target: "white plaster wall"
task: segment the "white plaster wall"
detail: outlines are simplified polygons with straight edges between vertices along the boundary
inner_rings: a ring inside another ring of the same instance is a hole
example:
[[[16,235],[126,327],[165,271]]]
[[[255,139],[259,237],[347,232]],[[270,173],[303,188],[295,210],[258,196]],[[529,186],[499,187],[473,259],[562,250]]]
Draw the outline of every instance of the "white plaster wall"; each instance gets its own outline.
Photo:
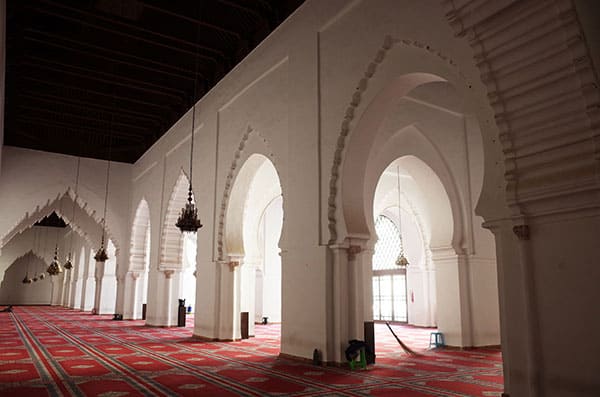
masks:
[[[77,169],[77,157],[4,146],[2,160],[2,173],[0,177],[0,236],[5,237],[30,213],[34,213],[37,207],[43,207],[58,196],[64,194],[69,188],[74,189]],[[114,240],[118,251],[117,265],[128,259],[130,225],[126,222],[130,213],[130,179],[131,165],[127,164],[112,162],[111,166],[106,226]],[[83,204],[88,214],[99,223],[104,212],[104,197],[106,178],[106,161],[82,158],[78,191],[79,203]],[[67,216],[71,214],[72,208],[63,208]],[[99,246],[100,241],[92,242]]]
[[[489,15],[487,22],[507,25],[497,42],[508,51],[479,69],[469,45],[470,35],[456,37],[448,22],[445,7],[437,0],[308,1],[201,100],[196,110],[198,123],[193,184],[204,228],[198,232],[197,317],[194,334],[211,338],[234,337],[235,288],[239,275],[217,254],[230,186],[242,163],[254,152],[272,159],[280,177],[285,209],[282,244],[282,353],[311,358],[314,347],[327,352],[347,323],[336,323],[348,313],[338,313],[332,291],[333,280],[332,249],[327,247],[331,223],[341,244],[347,237],[346,225],[357,215],[371,217],[372,206],[342,212],[340,178],[347,177],[346,192],[358,188],[350,183],[359,175],[336,165],[364,162],[375,153],[359,147],[347,163],[349,143],[363,115],[369,113],[376,128],[364,128],[363,134],[398,133],[400,127],[421,131],[422,139],[413,141],[415,148],[430,147],[438,154],[435,168],[448,170],[440,178],[455,190],[450,194],[457,216],[453,248],[435,246],[436,276],[462,289],[438,292],[438,302],[460,300],[461,316],[443,319],[461,332],[471,323],[491,326],[449,335],[451,339],[488,345],[495,316],[493,296],[493,246],[490,234],[479,229],[481,219],[473,211],[497,221],[498,256],[505,261],[498,274],[504,287],[502,294],[504,323],[507,346],[506,384],[516,385],[512,393],[533,395],[539,383],[558,387],[552,395],[577,395],[576,388],[592,390],[598,364],[594,340],[573,354],[573,344],[556,345],[556,340],[581,340],[599,327],[584,310],[596,299],[597,267],[591,253],[596,253],[597,193],[582,194],[586,205],[568,209],[582,214],[573,224],[561,211],[549,222],[532,221],[533,241],[516,241],[507,217],[503,157],[491,101],[506,124],[527,95],[512,95],[508,109],[497,100],[505,92],[493,87],[495,69],[527,66],[527,73],[519,74],[525,82],[534,67],[523,60],[536,59],[535,46],[513,46],[509,35],[517,32],[502,13],[494,14],[505,2],[482,3],[481,13],[469,13],[469,20]],[[131,168],[131,209],[144,197],[149,201],[151,225],[162,225],[169,195],[181,169],[187,169],[190,116],[189,112]],[[55,170],[55,155],[8,154],[19,149],[3,148],[0,182],[0,232],[5,233],[25,212],[66,189],[55,187],[56,175],[69,179],[65,169]],[[418,88],[403,100],[394,96],[396,77],[413,72],[428,72],[450,82],[462,102],[447,101],[447,89]],[[533,171],[528,183],[554,191],[555,170],[546,164],[561,166],[552,153],[561,153],[560,161],[575,160],[578,148],[561,150],[540,156],[525,156]],[[149,290],[160,291],[165,279],[158,273],[161,227],[152,227]],[[598,19],[576,2],[597,68],[597,42],[593,34]],[[565,208],[548,196],[542,205],[526,205],[519,209],[544,213]],[[594,118],[597,88],[585,79],[589,116]],[[575,51],[570,58],[557,50],[559,65],[586,65]],[[125,200],[119,200],[120,219],[134,221]],[[402,147],[401,138],[381,141],[374,148]],[[353,239],[368,239],[368,226],[351,231]],[[576,30],[571,25],[561,26],[555,17],[557,35]],[[486,43],[495,42],[494,27],[487,26]],[[86,201],[98,209],[101,199],[90,194]],[[373,109],[382,100],[391,111]],[[568,5],[566,1],[530,17]],[[586,327],[572,326],[585,319],[591,322]],[[544,96],[532,90],[533,103]],[[556,324],[556,311],[567,316]],[[324,360],[336,361],[341,358],[325,354]],[[493,92],[489,98],[483,78]],[[492,75],[481,75],[487,66]],[[507,170],[517,180],[516,170]],[[364,193],[360,185],[356,197]],[[155,299],[165,301],[159,292]]]
[[[72,230],[69,226],[65,229],[36,226],[27,229],[16,235],[5,245],[0,256],[0,269],[4,269],[2,282],[0,284],[0,301],[15,304],[62,304],[63,298],[64,276],[59,276],[60,282],[56,281],[54,295],[52,291],[51,277],[45,272],[53,257],[58,236],[58,259],[62,266],[66,260],[67,255],[71,245],[71,236]],[[41,273],[45,273],[45,279],[28,285],[21,284],[29,266],[28,275],[32,278]],[[75,252],[87,243],[78,235],[72,241]],[[74,264],[76,269],[78,255],[75,254]],[[63,268],[63,274],[67,272]],[[28,262],[31,257],[32,262]]]
[[[327,213],[330,171],[344,113],[366,68],[381,47],[386,35],[420,41],[425,45],[395,51],[393,65],[402,64],[404,69],[394,69],[393,74],[410,71],[431,58],[446,64],[437,54],[424,48],[426,44],[442,50],[456,62],[467,77],[478,77],[467,43],[454,38],[439,4],[434,1],[413,1],[409,4],[382,0],[376,2],[340,1],[309,1],[303,6],[202,99],[196,109],[197,126],[194,159],[194,175],[195,197],[204,226],[198,233],[198,292],[196,306],[200,311],[194,333],[208,337],[217,337],[229,299],[222,298],[233,281],[223,282],[229,275],[218,262],[219,222],[229,174],[234,174],[252,152],[263,154],[273,161],[280,178],[284,198],[285,218],[281,243],[283,287],[289,286],[282,302],[283,313],[289,312],[290,322],[284,327],[282,345],[284,353],[310,357],[315,346],[324,349],[328,313],[326,307],[329,278],[325,264],[327,248],[318,244],[328,241]],[[161,224],[170,192],[180,169],[187,169],[191,119],[189,111],[133,167],[132,208],[144,197],[148,200],[152,224]],[[453,149],[457,142],[447,128],[462,132],[460,139],[464,142],[464,121],[443,110],[434,116],[429,106],[407,100],[400,104],[403,113],[421,112],[429,123],[445,128],[437,134],[441,145],[449,144],[450,168],[461,173],[461,188],[465,186],[465,152]],[[152,227],[150,269],[158,266],[159,231]],[[162,279],[151,272],[149,288],[156,292]],[[377,75],[376,85],[384,85],[390,74]],[[441,25],[439,30],[422,29],[423,25]],[[240,146],[249,130],[253,131],[244,145]],[[482,92],[482,87],[475,82],[473,89]],[[302,341],[297,335],[313,335]],[[307,306],[315,308],[310,314],[304,310]]]

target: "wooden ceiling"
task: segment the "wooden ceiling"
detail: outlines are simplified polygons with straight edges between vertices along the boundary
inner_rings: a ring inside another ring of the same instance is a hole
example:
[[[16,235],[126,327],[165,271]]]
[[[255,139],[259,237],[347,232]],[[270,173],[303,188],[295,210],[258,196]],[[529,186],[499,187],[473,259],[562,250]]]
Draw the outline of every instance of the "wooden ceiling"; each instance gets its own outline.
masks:
[[[162,0],[13,0],[7,2],[6,91],[4,144],[52,152],[133,163],[197,101],[301,4],[304,0]]]

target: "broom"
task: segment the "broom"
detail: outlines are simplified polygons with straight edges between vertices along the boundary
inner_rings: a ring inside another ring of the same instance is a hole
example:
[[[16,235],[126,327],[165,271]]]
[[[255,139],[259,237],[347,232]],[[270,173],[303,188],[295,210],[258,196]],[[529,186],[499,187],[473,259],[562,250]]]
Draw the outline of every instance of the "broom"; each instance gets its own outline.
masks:
[[[417,353],[411,349],[399,339],[399,338],[395,333],[388,322],[385,322],[385,323],[391,332],[402,348],[407,354],[415,356],[419,356],[422,354]]]

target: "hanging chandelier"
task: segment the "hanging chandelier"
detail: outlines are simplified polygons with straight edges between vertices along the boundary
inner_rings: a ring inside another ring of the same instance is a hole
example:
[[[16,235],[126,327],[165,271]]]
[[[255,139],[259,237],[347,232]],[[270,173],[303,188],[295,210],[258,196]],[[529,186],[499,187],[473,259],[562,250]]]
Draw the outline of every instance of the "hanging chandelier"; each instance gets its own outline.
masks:
[[[48,267],[46,271],[50,276],[54,276],[59,274],[62,273],[62,269],[58,260],[58,248],[59,247],[55,246],[54,257],[52,261]]]
[[[106,176],[105,196],[104,205],[104,211],[102,221],[102,232],[101,245],[93,258],[98,262],[104,262],[109,259],[104,246],[105,238],[106,222],[107,210],[107,206],[109,187],[110,170],[111,160],[112,134],[112,130],[114,115],[115,114],[111,113],[110,124],[108,158]],[[114,103],[114,96],[113,101]]]
[[[399,210],[398,219],[398,227],[399,235],[400,251],[396,260],[395,263],[398,267],[405,268],[410,264],[404,254],[404,247],[402,233],[402,219],[401,200],[401,196],[400,173],[400,167],[398,164],[397,169],[397,178],[398,200],[398,212]]]
[[[196,94],[198,70],[198,59],[196,53],[195,62],[194,91],[194,95],[192,99],[193,104],[192,109],[191,137],[190,160],[189,183],[188,195],[187,202],[181,212],[177,220],[176,225],[182,232],[190,232],[194,233],[203,226],[198,216],[198,211],[193,202],[192,184],[193,158],[195,116]]]
[[[101,242],[101,246],[99,250],[96,253],[94,257],[94,259],[98,262],[106,262],[104,261],[108,260],[108,256],[104,247],[104,231],[103,234]]]
[[[64,265],[63,266],[65,270],[69,270],[73,268],[73,266],[71,260],[71,253],[69,253],[66,261]]]

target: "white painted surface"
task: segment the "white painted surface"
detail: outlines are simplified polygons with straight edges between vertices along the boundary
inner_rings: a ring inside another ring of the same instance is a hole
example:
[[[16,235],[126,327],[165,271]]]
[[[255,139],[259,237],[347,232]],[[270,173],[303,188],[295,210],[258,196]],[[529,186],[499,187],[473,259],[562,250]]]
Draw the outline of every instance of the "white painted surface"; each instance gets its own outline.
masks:
[[[455,10],[455,2],[375,0],[371,1],[308,1],[198,103],[193,187],[203,227],[197,235],[196,321],[193,334],[209,338],[230,339],[239,338],[239,311],[243,307],[244,259],[256,267],[257,261],[243,233],[245,194],[237,198],[235,185],[244,178],[243,165],[257,153],[269,159],[276,169],[283,197],[284,217],[281,240],[281,353],[309,358],[317,347],[328,361],[342,361],[342,350],[349,337],[362,337],[362,322],[371,318],[370,264],[373,210],[379,205],[375,187],[384,169],[399,157],[420,186],[406,189],[423,220],[425,238],[432,253],[432,269],[413,275],[428,292],[438,326],[447,330],[447,342],[461,346],[495,344],[498,340],[498,312],[501,318],[506,391],[512,396],[569,396],[598,394],[599,344],[600,322],[590,315],[598,298],[598,200],[597,131],[597,82],[570,3],[467,1]],[[134,210],[142,198],[148,201],[150,223],[149,288],[155,301],[147,323],[169,325],[176,275],[166,278],[162,261],[164,225],[174,185],[189,161],[190,111],[132,166],[118,165],[109,201],[109,228],[118,247],[117,274],[127,260]],[[19,225],[23,216],[64,192],[73,180],[73,158],[4,147],[0,180],[0,231],[3,236]],[[98,213],[102,210],[102,162],[84,160],[82,201]],[[90,268],[81,278],[81,308],[88,307]],[[525,224],[530,226],[530,240],[518,240],[511,228]],[[585,346],[557,345],[556,340],[588,340]],[[584,18],[585,32],[593,31],[598,19]],[[541,53],[551,44],[552,60],[539,59]],[[484,218],[496,237],[480,226]],[[592,55],[597,60],[596,40],[591,41]],[[556,83],[547,81],[548,73],[557,73]],[[421,160],[431,171],[414,166]],[[556,322],[556,311],[567,315]]]

